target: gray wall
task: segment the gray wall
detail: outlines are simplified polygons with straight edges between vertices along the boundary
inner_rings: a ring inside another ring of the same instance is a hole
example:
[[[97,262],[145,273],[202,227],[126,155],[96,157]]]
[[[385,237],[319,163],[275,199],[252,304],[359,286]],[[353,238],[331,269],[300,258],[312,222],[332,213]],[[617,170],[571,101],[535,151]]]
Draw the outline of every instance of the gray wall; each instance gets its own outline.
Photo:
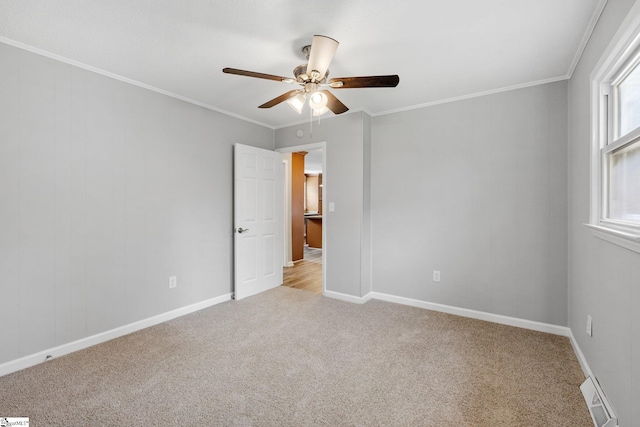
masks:
[[[367,114],[363,114],[363,208],[362,231],[361,275],[361,292],[363,296],[373,291],[372,274],[372,234],[371,211],[371,164],[372,142],[372,118]]]
[[[323,200],[323,226],[327,227],[327,241],[322,244],[327,250],[326,282],[327,290],[358,297],[368,294],[367,285],[362,283],[362,273],[361,260],[362,256],[364,187],[364,128],[365,122],[364,113],[352,113],[323,120],[318,125],[317,120],[313,123],[313,134],[311,138],[308,124],[287,127],[276,130],[275,135],[276,148],[288,147],[319,142],[326,142],[326,169],[323,173],[323,183],[326,193],[326,200]],[[306,133],[301,139],[296,136],[297,129],[303,129]],[[329,202],[335,202],[335,212],[329,212]]]
[[[273,130],[230,117],[0,43],[0,249],[0,300],[2,307],[0,364],[8,361],[194,303],[232,292],[232,144],[239,142],[273,149]],[[168,276],[178,275],[178,288],[168,290]]]
[[[373,118],[372,172],[373,272],[373,290],[398,296],[559,325],[566,325],[567,288],[566,177],[567,82],[558,82]],[[432,282],[432,270],[441,270],[441,283]]]
[[[589,222],[590,150],[590,74],[635,1],[631,0],[617,0],[608,2],[583,55],[570,81],[569,90],[569,271],[569,325],[594,374],[599,380],[619,417],[621,426],[640,426],[640,331],[640,255],[595,237],[583,224]],[[593,317],[593,337],[588,337],[585,332],[588,313]]]

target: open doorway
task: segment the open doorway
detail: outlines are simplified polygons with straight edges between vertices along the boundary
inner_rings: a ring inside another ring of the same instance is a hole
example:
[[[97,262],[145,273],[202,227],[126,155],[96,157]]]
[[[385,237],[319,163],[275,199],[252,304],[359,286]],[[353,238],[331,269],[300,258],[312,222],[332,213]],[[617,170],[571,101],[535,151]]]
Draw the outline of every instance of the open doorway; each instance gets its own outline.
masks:
[[[317,143],[301,146],[277,149],[282,154],[285,167],[284,180],[285,207],[284,236],[285,234],[283,285],[322,294],[326,288],[325,280],[327,247],[326,242],[327,224],[323,202],[326,198],[326,166],[325,143]]]

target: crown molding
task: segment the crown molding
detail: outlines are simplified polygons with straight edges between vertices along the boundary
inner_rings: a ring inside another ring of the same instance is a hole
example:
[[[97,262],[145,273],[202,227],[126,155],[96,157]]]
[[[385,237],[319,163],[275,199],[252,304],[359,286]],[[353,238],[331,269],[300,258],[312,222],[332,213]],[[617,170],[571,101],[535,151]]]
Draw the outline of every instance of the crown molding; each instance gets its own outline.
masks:
[[[459,101],[510,91],[525,88],[552,83],[569,79],[569,75],[564,75],[562,76],[554,77],[537,81],[519,84],[486,91],[478,92],[466,95],[439,100],[429,102],[401,108],[389,110],[377,113],[369,114],[374,117],[381,116],[423,108]]]
[[[606,5],[608,0],[600,0],[596,8],[588,26],[575,54],[572,62],[570,65],[567,75],[570,80],[581,58],[600,18]]]
[[[139,87],[148,90],[195,105],[205,108],[212,111],[265,127],[274,130],[274,126],[245,117],[213,106],[184,96],[180,95],[116,74],[49,52],[5,37],[0,37],[0,42],[36,54],[79,68]]]

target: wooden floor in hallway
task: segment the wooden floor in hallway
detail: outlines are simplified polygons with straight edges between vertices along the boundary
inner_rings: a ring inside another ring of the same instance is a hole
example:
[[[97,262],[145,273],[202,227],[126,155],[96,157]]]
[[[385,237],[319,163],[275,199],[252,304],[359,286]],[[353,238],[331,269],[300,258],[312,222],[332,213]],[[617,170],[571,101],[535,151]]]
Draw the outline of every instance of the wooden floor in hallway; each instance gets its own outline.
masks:
[[[285,267],[284,272],[283,285],[294,288],[318,293],[322,295],[322,249],[311,248],[305,246],[303,259],[294,263],[294,267]]]

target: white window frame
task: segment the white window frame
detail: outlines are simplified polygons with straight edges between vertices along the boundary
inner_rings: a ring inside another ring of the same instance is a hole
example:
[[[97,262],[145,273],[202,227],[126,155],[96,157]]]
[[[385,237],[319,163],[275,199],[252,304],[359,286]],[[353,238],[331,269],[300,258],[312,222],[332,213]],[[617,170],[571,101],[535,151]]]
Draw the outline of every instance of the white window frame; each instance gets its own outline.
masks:
[[[640,139],[640,129],[636,129],[628,134],[616,139],[616,133],[614,128],[617,124],[617,104],[615,88],[640,58],[640,0],[634,5],[595,68],[591,76],[591,190],[590,221],[585,225],[592,229],[594,236],[640,253],[640,224],[632,223],[610,219],[606,217],[608,198],[608,165],[606,160],[610,154],[620,148]]]

